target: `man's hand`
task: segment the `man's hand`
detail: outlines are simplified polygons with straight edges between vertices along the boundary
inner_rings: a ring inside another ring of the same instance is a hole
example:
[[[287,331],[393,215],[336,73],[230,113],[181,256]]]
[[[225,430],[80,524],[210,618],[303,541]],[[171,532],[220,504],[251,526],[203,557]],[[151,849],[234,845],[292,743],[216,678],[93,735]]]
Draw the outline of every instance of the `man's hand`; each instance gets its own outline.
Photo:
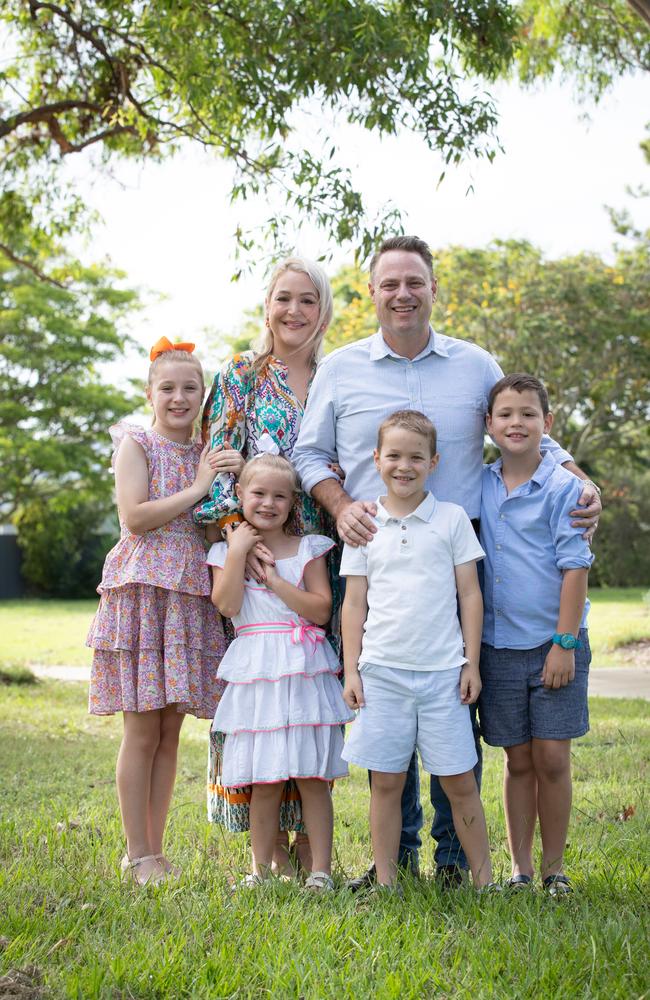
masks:
[[[462,667],[460,678],[460,695],[462,704],[468,705],[473,704],[477,701],[482,687],[478,666],[467,663]]]
[[[570,516],[577,519],[571,522],[572,526],[586,528],[582,536],[586,541],[591,542],[597,528],[602,508],[602,503],[597,491],[591,483],[587,483],[584,487],[578,502],[578,507],[570,512]]]
[[[366,501],[351,501],[336,516],[336,528],[341,539],[352,547],[364,546],[371,541],[377,529],[372,520],[376,514],[377,508],[375,503]]]
[[[554,643],[545,661],[541,677],[544,687],[551,689],[558,689],[566,685],[574,679],[575,671],[574,650],[565,650]]]
[[[359,709],[365,705],[365,700],[363,690],[363,686],[360,674],[357,671],[350,675],[346,673],[343,693],[343,698],[350,709],[355,710]]]

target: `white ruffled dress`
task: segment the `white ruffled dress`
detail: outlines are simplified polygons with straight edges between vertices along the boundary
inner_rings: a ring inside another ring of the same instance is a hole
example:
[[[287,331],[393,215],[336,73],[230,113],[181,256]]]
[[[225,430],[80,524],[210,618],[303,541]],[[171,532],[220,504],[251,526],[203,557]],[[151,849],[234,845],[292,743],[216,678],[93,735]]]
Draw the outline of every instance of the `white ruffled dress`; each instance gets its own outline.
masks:
[[[278,782],[294,778],[336,779],[347,775],[348,769],[341,756],[344,743],[342,725],[355,718],[344,702],[338,675],[340,669],[338,660],[326,639],[324,630],[302,619],[268,588],[250,580],[245,586],[242,607],[232,623],[237,634],[220,663],[218,675],[227,685],[214,717],[213,730],[226,733],[221,781],[227,787]],[[334,543],[322,535],[307,535],[302,538],[295,556],[277,560],[277,571],[284,579],[301,588],[305,565],[332,549]],[[221,567],[225,565],[227,544],[213,544],[208,555],[208,564]]]

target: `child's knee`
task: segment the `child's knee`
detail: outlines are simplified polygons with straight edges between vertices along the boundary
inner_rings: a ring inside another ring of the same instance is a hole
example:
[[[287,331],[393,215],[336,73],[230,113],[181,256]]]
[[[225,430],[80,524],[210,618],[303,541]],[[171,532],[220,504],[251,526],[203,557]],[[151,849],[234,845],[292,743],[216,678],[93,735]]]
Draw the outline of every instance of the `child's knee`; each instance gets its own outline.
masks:
[[[506,764],[507,771],[510,776],[516,778],[522,778],[531,775],[534,770],[531,743],[527,743],[505,748]]]
[[[439,776],[440,783],[445,793],[451,802],[457,799],[461,799],[466,800],[470,798],[479,797],[478,788],[473,771],[468,771],[457,775]]]
[[[570,774],[570,740],[536,740],[534,744],[534,763],[537,774],[549,781],[560,780]]]
[[[382,796],[401,796],[406,778],[406,772],[394,773],[376,771],[372,771],[371,782],[371,794]]]

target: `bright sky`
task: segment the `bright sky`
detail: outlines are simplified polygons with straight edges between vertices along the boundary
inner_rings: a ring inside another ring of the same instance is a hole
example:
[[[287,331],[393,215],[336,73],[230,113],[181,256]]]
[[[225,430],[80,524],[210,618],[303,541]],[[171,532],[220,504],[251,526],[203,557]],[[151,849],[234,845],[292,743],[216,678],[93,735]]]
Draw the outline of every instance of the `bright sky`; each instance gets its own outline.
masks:
[[[552,257],[587,249],[606,255],[614,239],[604,205],[631,207],[638,224],[650,226],[650,199],[633,203],[625,195],[626,185],[647,184],[649,172],[639,148],[650,113],[650,78],[624,79],[597,107],[577,105],[567,86],[556,85],[536,92],[525,92],[510,84],[493,90],[501,115],[500,138],[505,150],[492,164],[481,161],[449,170],[441,187],[435,188],[443,163],[411,134],[386,141],[349,126],[335,129],[343,160],[374,209],[390,199],[404,212],[406,229],[428,240],[433,247],[454,243],[481,246],[496,238],[525,238],[540,246]],[[130,283],[164,294],[165,299],[152,301],[132,332],[147,347],[160,335],[195,340],[200,351],[205,348],[205,328],[227,333],[237,330],[244,311],[262,301],[265,277],[262,270],[234,285],[229,279],[235,269],[233,232],[238,222],[250,227],[264,220],[269,213],[265,200],[230,206],[228,196],[232,167],[197,149],[186,149],[172,161],[140,167],[118,163],[111,180],[93,171],[91,160],[76,159],[70,169],[81,192],[105,219],[85,254],[95,259],[106,256],[127,273]],[[296,238],[296,251],[313,257],[333,253],[330,272],[353,258],[351,248],[336,248],[306,224]]]

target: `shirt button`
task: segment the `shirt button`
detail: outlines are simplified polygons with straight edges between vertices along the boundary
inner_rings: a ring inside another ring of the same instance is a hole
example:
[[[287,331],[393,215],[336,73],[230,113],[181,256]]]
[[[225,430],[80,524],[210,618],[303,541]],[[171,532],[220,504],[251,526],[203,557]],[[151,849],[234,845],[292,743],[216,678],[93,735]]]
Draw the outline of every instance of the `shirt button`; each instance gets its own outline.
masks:
[[[401,525],[401,530],[405,531],[407,530],[407,526],[404,524]]]
[[[404,545],[407,544],[407,541],[404,537],[402,540],[402,544]]]
[[[497,544],[496,547],[497,550],[501,550],[502,546],[499,544]]]
[[[500,514],[500,518],[501,520],[505,520],[506,518],[504,514]]]
[[[496,577],[495,579],[495,583],[499,583],[501,582],[499,577]]]
[[[496,613],[497,616],[501,616],[501,611],[497,609],[495,613]]]

